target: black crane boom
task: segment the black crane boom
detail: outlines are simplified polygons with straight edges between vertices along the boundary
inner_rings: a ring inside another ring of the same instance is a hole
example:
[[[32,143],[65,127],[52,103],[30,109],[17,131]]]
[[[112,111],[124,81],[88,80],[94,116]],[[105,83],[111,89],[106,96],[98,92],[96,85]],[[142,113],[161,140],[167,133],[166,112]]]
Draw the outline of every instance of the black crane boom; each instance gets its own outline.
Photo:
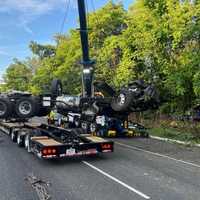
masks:
[[[83,83],[83,90],[82,88],[83,97],[92,97],[93,95],[93,70],[94,61],[90,60],[89,53],[88,31],[87,25],[87,21],[85,4],[85,0],[78,0],[79,22],[80,20],[80,32],[82,49],[83,61],[82,59],[83,71],[82,79]]]

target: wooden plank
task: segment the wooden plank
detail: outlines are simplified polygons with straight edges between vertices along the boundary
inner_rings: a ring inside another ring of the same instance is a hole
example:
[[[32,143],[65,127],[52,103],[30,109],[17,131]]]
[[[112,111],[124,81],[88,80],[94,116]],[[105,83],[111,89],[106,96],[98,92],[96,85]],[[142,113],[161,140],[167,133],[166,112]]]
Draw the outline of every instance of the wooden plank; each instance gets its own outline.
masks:
[[[85,137],[88,139],[94,142],[99,142],[99,143],[103,142],[107,142],[108,141],[104,139],[99,137],[93,136],[88,136],[90,137]]]
[[[51,139],[47,137],[48,138],[43,137],[39,138],[41,137],[35,137],[31,138],[33,140],[31,141],[36,141],[41,144],[45,146],[59,146],[63,144],[61,143],[60,143],[53,139]]]
[[[24,124],[22,123],[23,124],[19,123],[14,123],[10,122],[6,123],[7,122],[1,122],[0,125],[8,128],[20,128],[24,127]]]

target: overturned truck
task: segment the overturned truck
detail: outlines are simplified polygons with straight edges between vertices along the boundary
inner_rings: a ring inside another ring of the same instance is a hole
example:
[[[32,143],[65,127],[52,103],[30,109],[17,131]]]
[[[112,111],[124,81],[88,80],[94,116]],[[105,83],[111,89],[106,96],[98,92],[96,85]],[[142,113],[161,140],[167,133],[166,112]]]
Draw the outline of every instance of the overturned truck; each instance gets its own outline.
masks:
[[[28,119],[33,117],[36,116],[41,117],[39,116],[44,116],[48,115],[51,110],[52,104],[50,100],[50,96],[41,95],[39,96],[34,96],[27,92],[13,91],[6,93],[0,94],[0,119],[13,119],[11,118],[20,119]]]

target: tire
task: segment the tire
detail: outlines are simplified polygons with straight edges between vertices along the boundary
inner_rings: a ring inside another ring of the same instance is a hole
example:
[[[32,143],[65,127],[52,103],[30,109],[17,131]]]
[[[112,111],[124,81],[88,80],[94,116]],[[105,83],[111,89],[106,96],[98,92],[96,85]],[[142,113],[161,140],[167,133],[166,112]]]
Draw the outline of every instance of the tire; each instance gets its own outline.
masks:
[[[19,118],[32,118],[30,117],[36,116],[36,115],[38,111],[38,105],[36,100],[34,99],[36,98],[30,97],[24,97],[20,99],[16,102],[16,104],[15,109],[16,113]]]
[[[24,145],[26,150],[30,153],[31,152],[30,143],[30,138],[31,138],[30,134],[26,134],[24,140]]]
[[[40,117],[46,116],[49,115],[50,111],[51,113],[51,108],[49,107],[41,107],[38,112],[37,116]]]
[[[86,132],[88,133],[89,131],[89,123],[87,122],[82,122],[81,124],[81,128]]]
[[[15,143],[17,142],[17,136],[15,131],[12,131],[10,136],[12,141]]]
[[[101,92],[107,96],[114,96],[116,93],[116,91],[110,86],[106,83],[104,82],[95,82],[94,85],[95,89],[97,89],[97,91]]]
[[[24,145],[24,139],[22,135],[18,133],[17,136],[17,143],[19,147],[23,147]]]
[[[63,87],[62,89],[62,84],[60,80],[59,79],[55,79],[52,81],[51,88],[51,93],[53,97],[57,97],[62,95],[62,91]]]
[[[13,108],[12,106],[12,102],[7,98],[0,98],[0,118],[6,118],[11,117],[12,113],[12,108]]]
[[[90,133],[96,133],[97,129],[97,127],[96,123],[91,123],[89,129],[90,127]]]
[[[122,112],[127,111],[129,110],[131,105],[133,101],[133,96],[131,92],[127,90],[122,90],[119,94],[119,95],[113,98],[111,104],[112,109],[117,112]]]
[[[74,123],[76,128],[79,128],[81,124],[80,120],[78,116],[75,116],[74,119]]]

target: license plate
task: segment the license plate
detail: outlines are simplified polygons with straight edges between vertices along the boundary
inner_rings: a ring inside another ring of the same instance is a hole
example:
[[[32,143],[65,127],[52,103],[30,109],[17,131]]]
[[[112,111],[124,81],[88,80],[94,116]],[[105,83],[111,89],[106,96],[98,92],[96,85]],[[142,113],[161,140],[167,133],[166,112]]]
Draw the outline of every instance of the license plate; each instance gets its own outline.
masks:
[[[68,156],[72,156],[76,154],[76,153],[75,149],[71,148],[66,150],[66,155]]]

